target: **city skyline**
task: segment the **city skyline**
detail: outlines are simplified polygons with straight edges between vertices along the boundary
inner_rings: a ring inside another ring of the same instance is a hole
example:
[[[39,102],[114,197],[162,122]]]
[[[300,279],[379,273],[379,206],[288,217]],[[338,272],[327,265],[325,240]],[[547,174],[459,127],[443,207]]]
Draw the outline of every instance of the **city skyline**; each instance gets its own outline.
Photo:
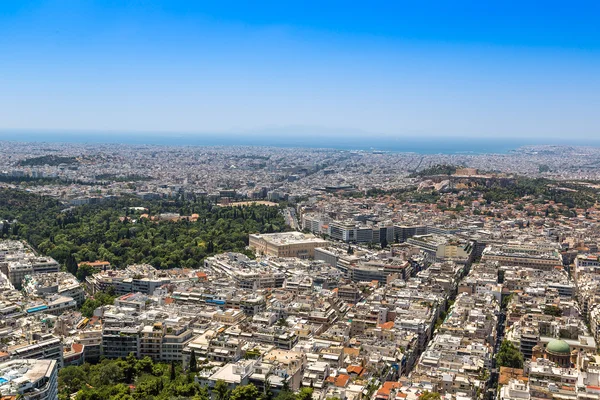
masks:
[[[191,5],[185,2],[67,4],[53,1],[5,2],[0,7],[0,86],[0,132],[38,131],[181,132],[188,134],[238,135],[242,138],[282,134],[294,136],[361,137],[377,135],[382,138],[429,137],[531,138],[555,141],[561,138],[594,139],[600,118],[595,111],[600,101],[600,37],[595,21],[599,8],[584,2],[567,7],[552,3],[543,9],[511,2],[496,5],[440,3],[435,7],[382,3],[369,10],[357,5],[330,3],[327,7],[268,4],[248,6],[237,3],[222,5]]]

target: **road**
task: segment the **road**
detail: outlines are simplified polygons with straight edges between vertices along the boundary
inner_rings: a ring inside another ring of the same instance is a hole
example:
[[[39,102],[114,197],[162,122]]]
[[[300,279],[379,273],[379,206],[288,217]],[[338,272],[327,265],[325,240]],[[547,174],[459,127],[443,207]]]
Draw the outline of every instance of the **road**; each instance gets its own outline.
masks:
[[[286,223],[288,225],[293,229],[296,230],[300,230],[297,218],[295,209],[292,207],[287,207],[283,212]]]

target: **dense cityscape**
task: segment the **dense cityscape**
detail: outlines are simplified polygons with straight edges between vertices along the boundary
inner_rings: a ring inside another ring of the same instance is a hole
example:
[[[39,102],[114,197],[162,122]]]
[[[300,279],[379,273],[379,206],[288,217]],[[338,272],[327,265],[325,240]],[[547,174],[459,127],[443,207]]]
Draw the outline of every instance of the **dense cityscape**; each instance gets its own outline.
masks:
[[[355,150],[255,147],[220,147],[0,142],[0,393],[7,398],[54,399],[268,399],[413,400],[524,399],[591,400],[600,398],[600,362],[597,343],[600,339],[600,185],[600,149],[574,146],[529,146],[504,154],[424,154]]]
[[[365,1],[1,0],[0,5],[0,400],[600,400],[600,2],[454,1]]]

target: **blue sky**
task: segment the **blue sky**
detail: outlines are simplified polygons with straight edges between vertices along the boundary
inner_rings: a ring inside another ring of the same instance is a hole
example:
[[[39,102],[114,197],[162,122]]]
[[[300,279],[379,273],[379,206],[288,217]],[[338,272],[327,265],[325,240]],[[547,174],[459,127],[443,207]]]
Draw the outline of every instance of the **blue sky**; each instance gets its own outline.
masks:
[[[401,137],[475,136],[479,137],[600,138],[600,5],[596,2],[453,1],[325,2],[268,2],[124,1],[39,1],[5,0],[0,3],[0,130],[31,129],[35,130],[160,131],[258,135],[278,134],[377,135]]]

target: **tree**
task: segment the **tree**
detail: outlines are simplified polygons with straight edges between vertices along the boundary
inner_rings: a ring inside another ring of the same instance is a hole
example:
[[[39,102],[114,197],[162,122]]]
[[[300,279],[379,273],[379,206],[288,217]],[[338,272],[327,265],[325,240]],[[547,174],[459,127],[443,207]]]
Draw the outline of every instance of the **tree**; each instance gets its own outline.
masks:
[[[278,394],[275,398],[275,400],[294,400],[297,398],[291,390],[289,384],[289,380],[285,379],[283,383],[281,391]]]
[[[419,400],[439,400],[442,398],[441,397],[440,393],[436,392],[432,392],[426,391],[419,396]]]
[[[285,318],[281,317],[276,323],[277,326],[282,327],[287,327],[288,325],[287,320]]]
[[[75,276],[77,275],[78,266],[76,261],[72,254],[70,253],[67,257],[67,258],[65,262],[65,267],[67,271]]]
[[[170,367],[170,380],[173,381],[176,379],[176,374],[174,361],[172,361]]]
[[[498,277],[497,279],[498,283],[504,283],[505,275],[505,271],[500,269],[498,271]]]
[[[242,385],[236,387],[231,393],[229,400],[256,400],[259,396],[259,392],[257,388],[252,384]]]
[[[260,400],[273,400],[273,393],[270,387],[271,386],[266,385],[263,392],[258,398]]]
[[[112,395],[109,400],[135,400],[135,398],[131,395],[127,393],[119,393],[115,395]]]
[[[292,392],[288,390],[289,391],[285,391],[281,390],[275,398],[274,400],[297,400],[297,399],[296,395]]]
[[[311,388],[302,388],[298,394],[296,395],[296,399],[299,400],[312,400],[313,393],[313,389]]]
[[[124,371],[119,365],[115,363],[108,362],[100,365],[97,372],[96,377],[97,382],[92,382],[92,386],[111,386],[116,384],[124,380]]]
[[[89,318],[93,316],[95,309],[101,306],[113,304],[115,297],[103,292],[97,292],[94,296],[94,298],[90,298],[86,299],[82,305],[80,310],[82,313],[82,315]]]
[[[133,352],[130,352],[126,357],[120,364],[123,370],[126,382],[129,383],[133,382],[134,377],[136,370],[137,359]]]
[[[142,399],[150,398],[157,395],[161,392],[161,379],[156,377],[146,376],[143,379],[137,382],[137,385],[134,393],[137,398],[144,398]]]
[[[289,379],[285,379],[283,382],[282,387],[282,391],[285,392],[290,392]]]
[[[88,264],[82,264],[80,268],[79,266],[75,274],[78,280],[80,281],[84,281],[86,277],[92,275],[95,271],[93,267]]]
[[[59,373],[59,400],[67,400],[72,393],[77,393],[76,399],[93,400],[139,400],[152,398],[157,400],[176,399],[182,399],[211,400],[207,389],[194,382],[194,377],[192,373],[181,373],[175,363],[177,375],[173,381],[168,380],[172,373],[172,364],[162,363],[155,363],[148,357],[138,359],[131,353],[126,358],[114,360],[105,359],[97,364],[85,364],[81,366],[64,368]],[[132,384],[136,386],[133,391],[129,388]]]
[[[501,304],[501,308],[505,310],[508,306],[510,303],[512,299],[514,294],[512,293],[503,298]]]
[[[558,317],[562,316],[562,310],[560,307],[553,305],[546,305],[543,312],[544,312],[545,315],[549,315],[553,316]]]
[[[192,400],[210,400],[210,395],[206,387],[203,386],[202,388],[201,386],[198,392],[193,398],[192,396]]]
[[[444,164],[438,164],[429,167],[418,172],[412,173],[409,177],[422,177],[438,175],[451,175],[456,173],[457,167],[452,165]]]
[[[509,340],[504,340],[501,345],[500,349],[496,357],[497,365],[500,367],[518,368],[519,369],[523,368],[524,359],[522,354]]]
[[[2,224],[2,237],[8,237],[9,235],[9,229],[10,227],[8,222],[7,221],[3,221]]]
[[[139,375],[143,373],[152,373],[153,371],[154,364],[152,360],[149,356],[145,356],[145,357],[141,359],[136,361],[135,364],[134,369],[136,374]]]
[[[102,395],[98,392],[98,390],[91,388],[86,388],[82,390],[81,390],[77,393],[76,400],[103,400],[103,399]]]
[[[218,380],[215,385],[216,386],[212,389],[215,395],[215,400],[229,400],[230,391],[229,390],[227,385],[224,381],[220,380]]]
[[[259,350],[255,349],[251,349],[246,352],[244,356],[245,359],[257,359],[261,354]]]
[[[15,221],[10,226],[15,239],[27,239],[36,250],[53,257],[64,266],[71,256],[83,264],[76,272],[78,279],[82,280],[94,270],[84,264],[101,258],[117,268],[136,263],[148,263],[159,269],[185,266],[191,268],[201,267],[204,258],[215,253],[233,251],[245,252],[249,233],[287,230],[284,218],[277,208],[260,205],[252,205],[243,208],[243,218],[241,209],[230,207],[214,207],[208,203],[191,203],[187,201],[158,200],[144,201],[132,196],[124,196],[97,204],[78,206],[65,213],[61,212],[64,208],[58,200],[14,189],[0,190],[0,220]],[[133,206],[145,206],[151,216],[166,212],[175,212],[186,216],[193,212],[199,215],[196,221],[182,221],[151,223],[142,218],[133,228],[131,222],[121,222],[125,209]],[[69,269],[75,270],[70,259]]]
[[[75,366],[69,366],[64,368],[59,371],[59,386],[64,387],[67,393],[72,393],[76,392],[86,383],[87,377],[85,372],[83,368],[79,368]]]
[[[197,372],[197,361],[195,351],[196,350],[192,349],[190,357],[189,370],[192,372]]]

